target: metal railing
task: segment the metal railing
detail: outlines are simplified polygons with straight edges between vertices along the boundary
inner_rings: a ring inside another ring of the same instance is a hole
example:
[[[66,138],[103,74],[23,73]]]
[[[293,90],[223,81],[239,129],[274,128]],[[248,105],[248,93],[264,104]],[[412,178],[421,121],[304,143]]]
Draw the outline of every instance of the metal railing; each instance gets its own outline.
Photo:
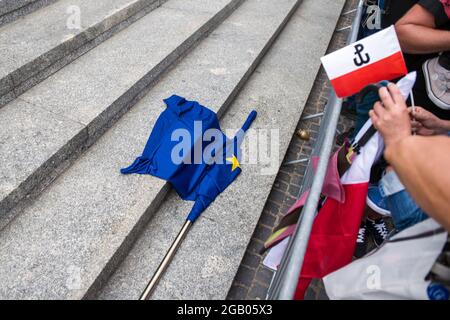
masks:
[[[291,237],[278,270],[273,279],[268,293],[267,298],[271,300],[292,300],[295,294],[296,289],[314,220],[317,213],[317,209],[324,181],[329,159],[333,148],[335,135],[342,107],[342,99],[338,98],[332,89],[326,106],[317,140],[310,159],[314,156],[319,156],[317,168],[314,173],[311,160],[309,162],[301,192],[302,193],[309,189],[310,191],[309,195],[302,211],[301,218],[294,233]],[[350,33],[347,40],[347,44],[351,44],[357,40],[360,25],[363,14],[364,1],[360,0],[356,11],[356,15],[352,24]]]

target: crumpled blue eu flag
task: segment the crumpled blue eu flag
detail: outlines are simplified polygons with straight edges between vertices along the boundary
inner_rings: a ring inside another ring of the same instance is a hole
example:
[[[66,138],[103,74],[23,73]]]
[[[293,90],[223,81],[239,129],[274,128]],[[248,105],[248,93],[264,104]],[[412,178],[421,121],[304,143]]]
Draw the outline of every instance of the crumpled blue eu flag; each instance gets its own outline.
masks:
[[[216,113],[194,101],[189,101],[179,96],[174,95],[164,101],[167,107],[160,115],[151,133],[142,155],[135,160],[129,167],[121,169],[122,174],[148,174],[168,181],[174,188],[183,200],[196,201],[187,219],[193,223],[214,200],[222,192],[234,181],[241,172],[240,163],[239,164],[241,153],[240,149],[245,133],[249,128],[256,117],[256,111],[252,111],[241,129],[237,133],[233,139],[228,139],[221,129]]]

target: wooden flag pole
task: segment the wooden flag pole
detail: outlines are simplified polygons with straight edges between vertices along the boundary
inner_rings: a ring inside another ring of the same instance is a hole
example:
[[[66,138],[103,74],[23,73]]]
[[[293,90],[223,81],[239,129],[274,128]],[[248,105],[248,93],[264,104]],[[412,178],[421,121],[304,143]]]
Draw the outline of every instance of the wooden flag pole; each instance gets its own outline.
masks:
[[[191,221],[187,220],[169,249],[152,278],[148,284],[145,290],[141,295],[140,300],[148,300],[152,294],[158,283],[161,278],[172,260],[174,256],[191,227],[193,223]]]

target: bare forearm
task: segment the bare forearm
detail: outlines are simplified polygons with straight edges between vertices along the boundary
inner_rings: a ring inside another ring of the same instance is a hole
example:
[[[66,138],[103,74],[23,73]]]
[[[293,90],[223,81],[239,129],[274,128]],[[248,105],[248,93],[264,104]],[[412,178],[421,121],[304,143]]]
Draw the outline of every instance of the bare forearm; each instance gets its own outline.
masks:
[[[450,50],[450,31],[433,29],[424,26],[412,24],[402,24],[396,25],[396,29],[402,49],[405,53],[414,54],[424,54],[433,53]]]
[[[385,156],[387,160],[392,166],[409,193],[422,209],[439,222],[448,230],[450,230],[450,138],[444,137],[427,137],[411,136],[386,149]]]

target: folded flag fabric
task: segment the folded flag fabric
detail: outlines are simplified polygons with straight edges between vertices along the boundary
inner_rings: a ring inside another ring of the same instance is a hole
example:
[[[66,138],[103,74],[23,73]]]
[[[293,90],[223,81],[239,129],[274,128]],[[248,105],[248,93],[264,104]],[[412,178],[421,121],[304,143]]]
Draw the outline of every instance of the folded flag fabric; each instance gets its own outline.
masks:
[[[160,115],[152,131],[142,154],[129,167],[121,169],[122,174],[148,174],[168,181],[174,188],[183,200],[195,201],[187,220],[194,222],[200,215],[214,200],[221,193],[234,181],[241,172],[240,164],[241,146],[245,133],[250,127],[257,115],[256,111],[252,111],[243,126],[233,139],[229,139],[221,130],[217,116],[214,112],[195,101],[189,101],[182,97],[174,95],[164,101],[167,107]]]
[[[406,75],[407,69],[401,49],[394,26],[390,27],[334,52],[321,58],[325,70],[338,97],[346,97],[357,93],[363,88],[369,84],[379,82],[383,80],[391,80]]]

